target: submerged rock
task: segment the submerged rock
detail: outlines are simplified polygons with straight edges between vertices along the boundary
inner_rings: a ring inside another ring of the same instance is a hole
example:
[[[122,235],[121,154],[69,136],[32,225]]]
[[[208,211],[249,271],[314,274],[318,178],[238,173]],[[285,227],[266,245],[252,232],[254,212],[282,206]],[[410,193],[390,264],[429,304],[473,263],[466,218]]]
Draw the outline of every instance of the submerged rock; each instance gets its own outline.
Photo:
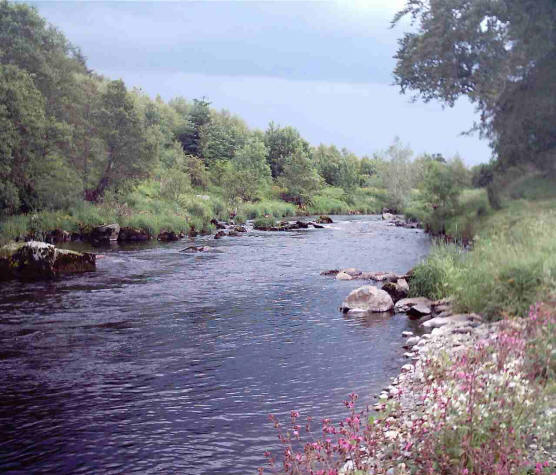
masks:
[[[227,234],[225,231],[219,231],[215,234],[214,239],[220,239],[228,235]]]
[[[182,252],[186,252],[190,253],[201,252],[207,252],[212,250],[213,248],[209,246],[190,246],[186,248],[179,251]]]
[[[394,306],[392,299],[388,293],[374,286],[368,285],[354,290],[348,295],[342,304],[341,310],[345,312],[352,310],[359,310],[371,312],[386,312],[392,309]]]
[[[55,277],[61,274],[93,271],[96,267],[96,255],[89,253],[80,253],[67,250],[57,249],[51,244],[35,241],[9,244],[0,248],[0,278],[4,280],[15,278],[30,279],[46,279]]]
[[[405,298],[398,301],[395,305],[395,310],[399,312],[406,312],[412,307],[419,304],[424,305],[430,308],[432,305],[432,301],[425,297],[415,297],[411,298]]]

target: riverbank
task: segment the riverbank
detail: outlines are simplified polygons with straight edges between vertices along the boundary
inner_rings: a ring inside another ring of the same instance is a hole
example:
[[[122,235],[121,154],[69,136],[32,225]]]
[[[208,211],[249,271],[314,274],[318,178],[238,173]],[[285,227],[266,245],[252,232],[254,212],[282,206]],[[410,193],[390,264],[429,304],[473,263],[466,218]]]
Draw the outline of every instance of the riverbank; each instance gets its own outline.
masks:
[[[305,444],[294,426],[299,425],[295,415],[289,433],[276,421],[285,449],[282,467],[286,473],[308,473],[324,469],[329,473],[386,473],[390,474],[433,473],[481,474],[486,473],[553,473],[556,468],[555,443],[556,364],[554,359],[556,312],[556,238],[556,199],[530,200],[509,200],[500,211],[490,213],[481,219],[472,243],[467,249],[439,240],[428,257],[414,268],[409,279],[410,296],[428,297],[433,300],[450,297],[451,311],[419,325],[419,336],[404,331],[407,363],[401,367],[401,372],[378,397],[374,412],[355,410],[356,395],[351,395],[346,404],[350,411],[349,416],[336,425],[325,419],[322,436]]]

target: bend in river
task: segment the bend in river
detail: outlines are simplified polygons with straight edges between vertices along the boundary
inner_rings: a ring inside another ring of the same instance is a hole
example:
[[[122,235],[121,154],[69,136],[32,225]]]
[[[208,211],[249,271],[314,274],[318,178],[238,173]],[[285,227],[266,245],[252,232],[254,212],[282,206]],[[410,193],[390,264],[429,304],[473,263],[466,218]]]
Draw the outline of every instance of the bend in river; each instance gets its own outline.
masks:
[[[318,275],[322,269],[353,267],[404,273],[428,252],[429,239],[422,231],[388,226],[376,216],[338,217],[326,229],[281,233],[256,232],[217,241],[197,237],[195,245],[209,244],[215,251],[198,254],[179,253],[188,242],[139,244],[102,250],[106,257],[98,261],[98,271],[51,282],[0,284],[0,470],[39,473],[254,473],[264,462],[263,451],[276,446],[276,435],[266,416],[271,413],[283,418],[292,408],[317,418],[344,416],[343,399],[354,390],[365,403],[395,375],[402,363],[401,332],[412,325],[405,316],[351,319],[337,311],[346,294],[365,282],[339,281]]]

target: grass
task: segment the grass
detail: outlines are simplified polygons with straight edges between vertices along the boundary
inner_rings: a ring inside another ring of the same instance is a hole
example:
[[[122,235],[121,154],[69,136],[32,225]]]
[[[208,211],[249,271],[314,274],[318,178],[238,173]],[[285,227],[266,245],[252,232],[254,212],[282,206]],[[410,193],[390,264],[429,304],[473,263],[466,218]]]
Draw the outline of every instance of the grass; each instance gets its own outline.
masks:
[[[469,253],[454,245],[436,244],[428,258],[416,267],[411,284],[413,295],[424,295],[434,299],[453,295],[459,311],[484,313],[490,320],[505,315],[524,315],[531,304],[538,300],[548,299],[554,291],[556,283],[556,240],[554,233],[556,226],[556,200],[535,201],[517,200],[508,205],[504,210],[484,218],[481,222],[482,231],[476,236],[474,247]]]
[[[278,200],[263,200],[255,203],[243,203],[238,210],[238,214],[243,219],[255,219],[267,216],[271,216],[278,219],[283,217],[292,216],[299,214],[298,208],[293,204]]]

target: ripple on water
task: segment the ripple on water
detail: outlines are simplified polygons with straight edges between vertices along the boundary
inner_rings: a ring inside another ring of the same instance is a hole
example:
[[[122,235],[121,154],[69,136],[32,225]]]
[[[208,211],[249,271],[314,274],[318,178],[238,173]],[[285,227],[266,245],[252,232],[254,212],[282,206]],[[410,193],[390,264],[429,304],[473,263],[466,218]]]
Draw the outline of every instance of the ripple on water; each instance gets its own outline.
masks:
[[[185,243],[133,245],[103,250],[107,257],[98,261],[97,272],[53,282],[22,284],[17,282],[3,283],[0,298],[0,469],[38,473],[66,472],[79,473],[165,472],[200,473],[251,473],[264,462],[263,451],[275,446],[276,437],[266,415],[286,415],[294,408],[318,418],[343,416],[342,401],[350,391],[359,392],[364,400],[380,389],[401,364],[400,334],[409,325],[404,317],[347,318],[336,309],[347,293],[362,282],[340,282],[318,275],[323,269],[347,267],[405,272],[428,252],[429,241],[422,232],[386,226],[378,217],[340,217],[326,229],[283,233],[256,233],[209,243],[217,252],[199,255],[180,253]],[[208,244],[208,238],[197,238],[195,244]]]

